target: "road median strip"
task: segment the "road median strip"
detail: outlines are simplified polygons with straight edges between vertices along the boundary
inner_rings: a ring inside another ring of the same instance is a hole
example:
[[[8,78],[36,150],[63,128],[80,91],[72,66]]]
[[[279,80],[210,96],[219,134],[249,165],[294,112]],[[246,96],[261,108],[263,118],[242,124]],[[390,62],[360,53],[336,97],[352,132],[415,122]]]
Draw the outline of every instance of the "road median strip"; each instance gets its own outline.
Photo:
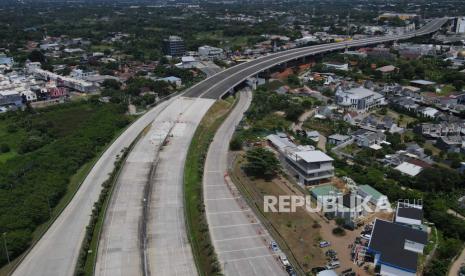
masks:
[[[209,146],[216,132],[226,118],[234,107],[237,102],[233,103],[223,100],[219,100],[211,107],[200,123],[196,131],[189,147],[184,170],[184,193],[186,220],[186,224],[190,240],[195,261],[200,275],[221,275],[221,269],[210,236],[205,211],[202,182],[204,170],[204,166]]]

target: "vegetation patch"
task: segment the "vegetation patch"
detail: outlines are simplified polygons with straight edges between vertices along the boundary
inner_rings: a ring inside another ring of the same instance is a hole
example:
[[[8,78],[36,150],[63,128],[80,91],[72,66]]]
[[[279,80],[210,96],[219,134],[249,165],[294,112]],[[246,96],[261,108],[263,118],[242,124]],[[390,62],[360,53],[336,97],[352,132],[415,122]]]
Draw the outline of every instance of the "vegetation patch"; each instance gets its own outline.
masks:
[[[90,276],[94,274],[94,268],[97,255],[98,245],[107,207],[110,200],[112,191],[117,180],[117,178],[126,158],[130,151],[130,149],[134,143],[128,148],[123,149],[121,155],[117,157],[114,168],[109,177],[102,185],[102,189],[98,199],[93,206],[92,213],[88,224],[83,242],[82,242],[77,264],[75,270],[75,275],[80,276],[86,275]]]
[[[46,228],[40,226],[52,221],[66,205],[72,197],[93,163],[94,159],[116,135],[120,131],[131,122],[132,118],[125,115],[126,107],[115,104],[103,104],[92,98],[90,101],[79,102],[46,108],[36,112],[31,110],[24,112],[10,113],[0,116],[0,139],[9,147],[10,152],[0,154],[0,160],[3,156],[4,163],[0,162],[0,232],[5,233],[10,260],[23,253]],[[6,264],[7,258],[3,249],[0,254],[0,265]],[[5,154],[10,154],[14,151],[14,156],[5,159]]]
[[[210,238],[203,200],[202,183],[205,159],[208,151],[208,148],[217,130],[229,113],[233,106],[233,102],[230,99],[225,101],[221,100],[214,104],[203,118],[195,133],[190,146],[186,160],[184,172],[184,191],[186,214],[187,224],[193,252],[200,275],[216,275],[221,274],[221,269]]]

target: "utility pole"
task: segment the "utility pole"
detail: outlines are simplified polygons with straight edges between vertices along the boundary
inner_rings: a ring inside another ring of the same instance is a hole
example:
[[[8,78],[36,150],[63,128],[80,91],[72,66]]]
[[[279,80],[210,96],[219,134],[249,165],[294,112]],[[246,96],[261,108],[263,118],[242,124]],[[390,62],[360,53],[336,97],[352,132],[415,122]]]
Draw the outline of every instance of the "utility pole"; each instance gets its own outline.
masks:
[[[9,265],[10,263],[10,259],[8,251],[6,239],[6,234],[8,233],[4,232],[2,236],[3,236],[4,246],[7,259],[8,263]]]

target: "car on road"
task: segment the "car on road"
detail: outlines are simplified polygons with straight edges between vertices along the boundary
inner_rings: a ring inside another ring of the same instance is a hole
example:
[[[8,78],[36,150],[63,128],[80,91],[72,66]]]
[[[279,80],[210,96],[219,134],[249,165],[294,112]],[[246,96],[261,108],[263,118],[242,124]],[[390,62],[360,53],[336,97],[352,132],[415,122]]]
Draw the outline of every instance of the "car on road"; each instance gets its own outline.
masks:
[[[275,241],[271,241],[270,244],[270,248],[273,252],[277,252],[279,251],[279,247],[277,243]]]
[[[283,266],[286,267],[290,266],[290,264],[285,254],[284,253],[280,253],[282,254],[279,254],[279,258]]]
[[[326,267],[313,267],[311,270],[312,273],[315,274],[316,274],[322,271],[326,270]]]
[[[326,241],[320,241],[319,246],[321,248],[329,247],[331,244],[330,242]]]
[[[325,256],[330,257],[334,257],[338,254],[337,253],[335,250],[331,249],[329,249],[329,250],[325,252]]]
[[[297,275],[292,266],[290,266],[290,265],[286,267],[286,270],[289,275],[290,276],[295,276]]]
[[[333,261],[329,262],[326,266],[326,269],[331,270],[329,269],[334,269],[340,267],[340,262],[338,261]]]
[[[371,239],[371,234],[361,234],[360,237],[364,239],[369,240]]]

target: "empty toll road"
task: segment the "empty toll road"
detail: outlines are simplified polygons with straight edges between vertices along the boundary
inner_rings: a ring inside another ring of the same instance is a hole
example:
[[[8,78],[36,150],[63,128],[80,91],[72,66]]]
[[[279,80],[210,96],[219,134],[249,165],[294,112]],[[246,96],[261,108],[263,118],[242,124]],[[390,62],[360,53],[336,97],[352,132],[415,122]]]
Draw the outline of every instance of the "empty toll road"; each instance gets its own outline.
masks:
[[[227,171],[229,142],[235,129],[251,102],[251,92],[241,93],[240,100],[234,109],[218,130],[209,148],[204,171],[204,197],[206,213],[213,244],[217,253],[225,275],[285,275],[285,271],[278,262],[276,254],[272,253],[268,247],[271,238],[266,230],[241,198],[239,192],[225,175]]]

